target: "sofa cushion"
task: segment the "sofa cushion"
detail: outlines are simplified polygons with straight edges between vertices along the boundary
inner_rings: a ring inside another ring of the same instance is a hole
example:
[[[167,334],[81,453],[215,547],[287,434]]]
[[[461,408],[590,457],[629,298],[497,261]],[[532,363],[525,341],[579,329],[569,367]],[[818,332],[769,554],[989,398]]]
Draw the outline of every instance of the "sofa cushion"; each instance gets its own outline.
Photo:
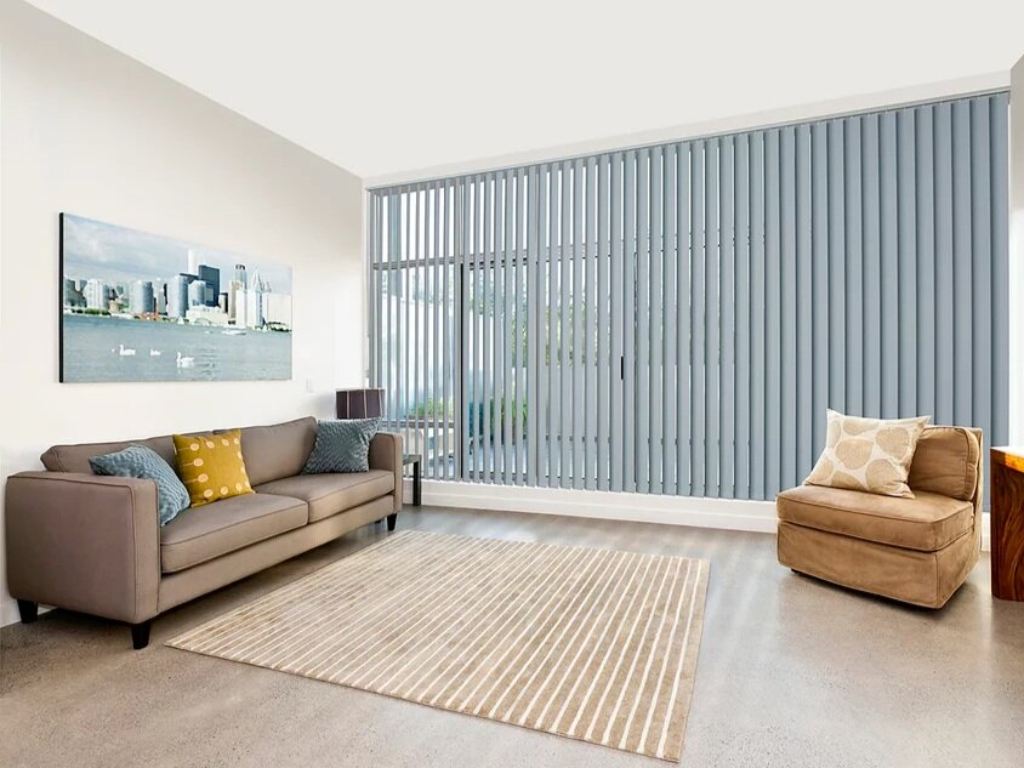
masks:
[[[157,488],[157,505],[158,515],[161,526],[166,525],[191,504],[189,492],[171,466],[152,450],[142,445],[131,445],[123,450],[91,458],[90,463],[95,475],[129,477],[152,480]]]
[[[926,428],[919,439],[909,475],[909,485],[915,490],[927,491],[962,500],[973,500],[979,479],[981,447],[980,430],[948,426],[932,426]]]
[[[317,429],[316,418],[308,417],[275,425],[246,427],[241,429],[242,450],[249,479],[253,486],[300,474],[313,448]],[[218,433],[228,430],[217,430]]]
[[[142,445],[154,451],[172,467],[175,465],[175,452],[171,435],[143,439],[113,442],[56,445],[49,448],[40,458],[45,468],[51,471],[93,474],[89,459],[120,451],[132,445]]]
[[[161,566],[164,573],[176,572],[300,527],[306,524],[308,516],[307,504],[300,499],[264,494],[248,494],[219,501],[200,507],[187,509],[161,530]]]
[[[394,489],[395,477],[393,472],[381,470],[371,470],[360,473],[301,475],[282,479],[256,487],[257,494],[267,493],[298,498],[309,504],[309,522],[321,520],[391,493]]]
[[[241,450],[239,430],[214,434],[173,435],[176,452],[176,469],[190,496],[192,506],[197,507],[236,496],[253,493]]]
[[[975,511],[971,503],[924,491],[918,492],[914,498],[897,498],[850,490],[813,486],[801,486],[781,493],[777,498],[777,512],[780,520],[798,525],[898,547],[929,552],[943,548],[972,528]]]
[[[361,473],[369,470],[369,449],[371,441],[379,429],[381,420],[377,417],[367,419],[335,420],[323,420],[318,422],[316,438],[313,450],[303,469],[303,474],[346,473]]]

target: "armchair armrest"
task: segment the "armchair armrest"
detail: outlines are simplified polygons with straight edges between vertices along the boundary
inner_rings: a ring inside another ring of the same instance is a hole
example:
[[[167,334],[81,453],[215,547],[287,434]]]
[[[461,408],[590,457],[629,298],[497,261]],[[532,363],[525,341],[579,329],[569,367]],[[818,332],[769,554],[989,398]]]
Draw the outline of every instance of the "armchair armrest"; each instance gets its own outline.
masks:
[[[40,471],[15,474],[7,480],[5,509],[8,586],[13,597],[138,624],[156,615],[160,572],[159,532],[156,485],[152,480]]]
[[[371,469],[378,469],[391,471],[395,474],[394,513],[402,509],[404,485],[403,478],[403,447],[401,434],[378,432],[371,441],[369,452],[369,465]]]

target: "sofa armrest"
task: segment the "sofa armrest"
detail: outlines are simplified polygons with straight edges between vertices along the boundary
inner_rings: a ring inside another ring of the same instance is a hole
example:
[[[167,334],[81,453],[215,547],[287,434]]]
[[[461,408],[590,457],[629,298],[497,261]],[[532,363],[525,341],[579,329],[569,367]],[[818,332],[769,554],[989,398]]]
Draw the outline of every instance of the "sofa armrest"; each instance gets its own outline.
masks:
[[[403,475],[403,445],[401,435],[394,433],[378,432],[371,441],[369,452],[369,464],[371,469],[379,469],[391,471],[395,476],[394,511],[398,512],[402,509],[404,488]]]
[[[121,621],[140,623],[156,615],[160,573],[159,532],[156,485],[152,480],[45,471],[15,474],[7,480],[5,502],[8,589],[15,598],[66,608]]]

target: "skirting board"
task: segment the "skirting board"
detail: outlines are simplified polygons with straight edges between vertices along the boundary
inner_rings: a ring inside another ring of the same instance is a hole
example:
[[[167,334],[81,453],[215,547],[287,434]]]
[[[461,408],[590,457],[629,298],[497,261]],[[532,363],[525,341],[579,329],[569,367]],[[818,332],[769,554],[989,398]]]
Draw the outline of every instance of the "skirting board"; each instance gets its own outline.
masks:
[[[422,500],[424,505],[546,514],[745,531],[772,533],[776,532],[776,515],[774,502],[669,496],[631,493],[497,485],[423,479],[422,484]],[[989,551],[989,516],[986,512],[982,525],[982,550]],[[407,478],[404,493],[406,504],[412,497],[412,482]]]

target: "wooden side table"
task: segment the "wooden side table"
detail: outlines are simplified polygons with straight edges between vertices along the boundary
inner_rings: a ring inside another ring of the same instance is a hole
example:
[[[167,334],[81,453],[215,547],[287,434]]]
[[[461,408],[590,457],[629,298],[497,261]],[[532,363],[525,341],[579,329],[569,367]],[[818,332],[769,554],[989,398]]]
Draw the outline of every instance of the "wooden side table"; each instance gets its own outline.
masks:
[[[999,447],[990,449],[991,465],[991,588],[994,596],[1005,600],[1024,601],[1024,448]]]

